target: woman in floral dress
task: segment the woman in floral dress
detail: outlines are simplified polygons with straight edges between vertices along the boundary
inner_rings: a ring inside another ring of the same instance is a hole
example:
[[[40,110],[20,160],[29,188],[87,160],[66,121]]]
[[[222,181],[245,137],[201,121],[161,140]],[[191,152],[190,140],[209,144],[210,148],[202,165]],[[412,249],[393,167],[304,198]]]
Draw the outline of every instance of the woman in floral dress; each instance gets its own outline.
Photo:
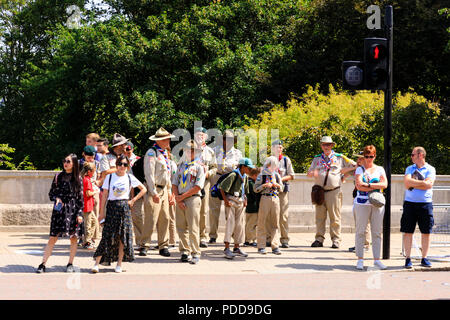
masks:
[[[63,161],[64,170],[56,175],[53,180],[49,194],[50,200],[54,202],[53,212],[51,218],[50,237],[45,248],[43,259],[36,272],[43,273],[46,269],[45,265],[52,252],[53,248],[59,237],[70,237],[70,255],[66,270],[68,272],[74,272],[73,262],[77,249],[77,241],[83,234],[83,229],[82,225],[83,219],[83,201],[79,171],[78,157],[74,154],[69,154]]]

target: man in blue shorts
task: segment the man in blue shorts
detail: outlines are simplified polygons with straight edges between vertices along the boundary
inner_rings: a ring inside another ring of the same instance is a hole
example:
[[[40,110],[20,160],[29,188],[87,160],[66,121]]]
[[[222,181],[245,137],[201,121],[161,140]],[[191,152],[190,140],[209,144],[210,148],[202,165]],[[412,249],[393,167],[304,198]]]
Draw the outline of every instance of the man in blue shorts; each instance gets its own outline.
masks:
[[[430,243],[430,235],[434,224],[432,198],[432,189],[436,174],[435,168],[428,164],[425,160],[426,152],[423,147],[415,147],[411,153],[411,157],[414,164],[408,167],[405,172],[404,183],[406,189],[405,194],[405,198],[403,206],[403,213],[401,219],[401,226],[400,231],[404,233],[404,244],[406,259],[404,267],[408,269],[412,268],[412,263],[410,257],[413,233],[418,223],[421,234],[422,254],[421,266],[427,267],[431,267],[430,261],[426,258]]]

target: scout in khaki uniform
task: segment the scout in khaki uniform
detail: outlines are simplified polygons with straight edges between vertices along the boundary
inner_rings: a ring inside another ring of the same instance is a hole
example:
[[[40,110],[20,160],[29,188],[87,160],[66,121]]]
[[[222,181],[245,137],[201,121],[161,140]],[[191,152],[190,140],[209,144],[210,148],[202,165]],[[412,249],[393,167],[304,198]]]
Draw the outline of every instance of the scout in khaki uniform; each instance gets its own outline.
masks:
[[[195,129],[194,137],[195,143],[195,157],[198,161],[204,168],[206,174],[205,178],[204,191],[204,195],[202,199],[202,203],[200,213],[200,247],[205,248],[207,247],[206,220],[209,213],[210,192],[211,186],[211,180],[215,175],[217,171],[217,164],[215,154],[212,148],[211,148],[206,145],[207,133],[206,135],[207,130],[201,127]]]
[[[234,148],[236,138],[231,130],[226,130],[223,137],[223,146],[218,146],[213,149],[217,160],[217,171],[215,176],[211,180],[211,185],[214,185],[219,179],[221,175],[233,171],[237,166],[239,161],[242,157],[242,154],[240,150]],[[222,201],[218,198],[210,197],[210,229],[209,234],[210,238],[209,243],[216,243],[218,226]]]
[[[225,213],[226,223],[224,240],[225,246],[224,252],[225,258],[232,259],[237,255],[246,257],[249,255],[241,250],[239,245],[245,241],[245,215],[244,211],[247,204],[247,199],[246,195],[249,194],[249,190],[248,175],[251,169],[255,168],[250,158],[242,158],[239,162],[238,168],[228,175],[218,186],[225,204]],[[234,248],[232,253],[229,247],[232,236],[234,241]]]
[[[289,238],[288,234],[289,228],[288,224],[289,212],[289,185],[288,181],[293,180],[294,178],[294,172],[290,158],[287,156],[282,154],[283,148],[283,143],[281,140],[277,140],[272,143],[272,154],[278,159],[279,163],[277,170],[281,177],[284,187],[283,192],[279,192],[280,210],[280,220],[279,224],[281,237],[280,236],[281,248],[289,248]],[[271,240],[269,237],[267,240],[267,246],[270,244]]]
[[[339,248],[341,238],[340,234],[341,228],[341,206],[342,208],[341,174],[344,174],[354,169],[356,163],[343,155],[335,152],[332,149],[335,145],[330,136],[324,136],[321,140],[321,146],[323,153],[315,156],[307,173],[308,177],[314,177],[315,183],[325,188],[325,199],[323,205],[315,205],[316,223],[316,231],[315,240],[311,246],[314,247],[323,247],[323,243],[325,236],[327,211],[330,218],[330,234],[332,242],[332,248]],[[328,173],[328,176],[325,187],[324,182]]]
[[[195,160],[194,141],[189,141],[184,149],[185,156],[183,156],[184,161],[179,166],[176,173],[172,179],[172,190],[176,200],[176,226],[179,238],[179,247],[182,262],[189,262],[192,264],[198,264],[201,255],[199,229],[201,200],[201,189],[203,189],[205,180],[205,173],[202,165]]]
[[[144,199],[144,223],[142,235],[142,239],[143,247],[141,247],[139,255],[146,255],[146,251],[150,244],[153,231],[157,228],[159,254],[163,256],[171,256],[168,250],[169,232],[169,201],[173,200],[170,177],[171,177],[171,163],[166,149],[170,147],[170,139],[175,137],[161,127],[155,134],[148,139],[155,141],[155,143],[146,153],[144,159],[144,163],[145,185],[148,191]]]
[[[262,254],[267,254],[265,249],[267,236],[268,233],[272,240],[271,244],[272,252],[277,255],[281,254],[278,243],[279,231],[279,217],[280,211],[279,192],[283,192],[283,186],[281,177],[277,171],[278,165],[278,159],[271,155],[265,162],[262,171],[258,176],[255,182],[254,189],[255,193],[261,193],[261,199],[258,213],[257,234],[257,242],[258,252]],[[268,227],[267,226],[266,220],[269,220]]]

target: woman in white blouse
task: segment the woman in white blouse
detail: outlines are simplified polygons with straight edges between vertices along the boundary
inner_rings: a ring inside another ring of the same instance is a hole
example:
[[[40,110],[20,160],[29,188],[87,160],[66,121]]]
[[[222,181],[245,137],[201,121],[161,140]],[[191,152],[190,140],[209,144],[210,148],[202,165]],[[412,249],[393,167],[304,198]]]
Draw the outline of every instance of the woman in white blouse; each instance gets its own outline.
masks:
[[[384,212],[384,206],[376,207],[369,202],[369,192],[375,190],[380,191],[386,188],[388,184],[384,168],[373,163],[376,157],[376,148],[372,145],[368,145],[363,149],[364,161],[364,166],[358,167],[355,173],[356,187],[358,191],[354,201],[354,205],[353,209],[355,213],[356,227],[355,252],[358,258],[357,264],[356,268],[360,270],[364,269],[364,253],[365,231],[368,223],[370,220],[372,240],[372,249],[374,261],[374,267],[381,269],[386,269],[386,267],[380,260],[382,227]]]

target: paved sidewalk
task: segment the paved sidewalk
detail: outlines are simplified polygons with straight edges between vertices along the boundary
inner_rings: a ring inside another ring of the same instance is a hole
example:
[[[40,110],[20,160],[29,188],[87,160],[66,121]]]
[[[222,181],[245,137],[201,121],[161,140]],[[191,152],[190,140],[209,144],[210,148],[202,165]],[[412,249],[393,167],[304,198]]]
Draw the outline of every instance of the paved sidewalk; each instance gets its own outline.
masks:
[[[401,255],[401,234],[391,234],[391,259],[382,261],[389,269],[382,272],[374,269],[371,251],[366,252],[365,271],[355,269],[356,256],[347,250],[354,244],[354,234],[343,234],[343,241],[340,249],[331,249],[331,241],[326,240],[323,248],[311,248],[310,245],[314,238],[314,233],[291,233],[290,249],[282,249],[282,255],[273,255],[269,247],[267,255],[260,255],[254,247],[244,248],[249,254],[248,258],[236,257],[233,261],[223,258],[223,244],[214,244],[203,250],[199,265],[192,265],[179,262],[180,255],[177,249],[171,251],[171,257],[161,257],[156,250],[150,250],[147,257],[137,256],[133,263],[123,263],[123,274],[114,274],[115,263],[108,267],[100,266],[100,274],[90,274],[93,263],[93,251],[79,249],[74,264],[80,271],[72,274],[65,273],[69,251],[69,239],[59,239],[47,264],[47,273],[38,275],[34,272],[42,259],[43,251],[48,239],[48,233],[13,232],[0,232],[0,299],[94,299],[139,299],[187,300],[266,299],[277,300],[296,299],[450,299],[450,272],[413,272],[424,270],[429,271],[450,270],[450,261],[442,262],[433,261],[433,266],[430,270],[419,267],[420,260],[414,260],[414,269],[406,271],[403,267],[404,259]],[[450,255],[450,248],[431,248],[430,255]],[[223,240],[223,234],[219,234],[219,241]]]
[[[131,263],[124,263],[123,267],[128,274],[202,274],[273,274],[327,272],[362,272],[355,269],[356,261],[355,254],[347,251],[354,243],[354,234],[344,233],[340,249],[331,249],[331,241],[325,239],[324,248],[313,248],[309,246],[314,239],[314,233],[291,233],[290,249],[281,249],[282,255],[273,255],[270,248],[266,248],[268,254],[262,255],[257,253],[257,249],[253,247],[242,247],[250,255],[246,258],[237,257],[232,260],[225,259],[223,255],[223,244],[219,243],[211,245],[202,251],[201,261],[197,266],[179,262],[180,254],[177,248],[171,250],[171,257],[163,257],[159,255],[157,250],[149,250],[147,257],[139,257],[136,251],[136,260]],[[42,255],[49,236],[44,233],[12,233],[0,232],[0,275],[33,272],[42,260]],[[47,273],[64,272],[67,263],[69,251],[69,239],[60,239],[56,244],[52,255],[47,263]],[[404,258],[401,254],[401,234],[393,233],[391,237],[391,259],[382,261],[390,271],[403,271]],[[93,251],[78,249],[74,264],[80,268],[82,272],[89,272],[93,264]],[[430,248],[429,256],[450,255],[450,248]],[[441,262],[433,261],[433,270],[450,269],[450,258],[445,261]],[[365,263],[366,269],[370,271],[373,266],[372,253],[370,249],[365,255],[366,259]],[[109,267],[100,266],[100,274],[112,271],[115,264]],[[419,260],[413,260],[415,270],[422,270]],[[223,240],[223,235],[219,235],[219,241]],[[413,249],[412,256],[416,255]]]

